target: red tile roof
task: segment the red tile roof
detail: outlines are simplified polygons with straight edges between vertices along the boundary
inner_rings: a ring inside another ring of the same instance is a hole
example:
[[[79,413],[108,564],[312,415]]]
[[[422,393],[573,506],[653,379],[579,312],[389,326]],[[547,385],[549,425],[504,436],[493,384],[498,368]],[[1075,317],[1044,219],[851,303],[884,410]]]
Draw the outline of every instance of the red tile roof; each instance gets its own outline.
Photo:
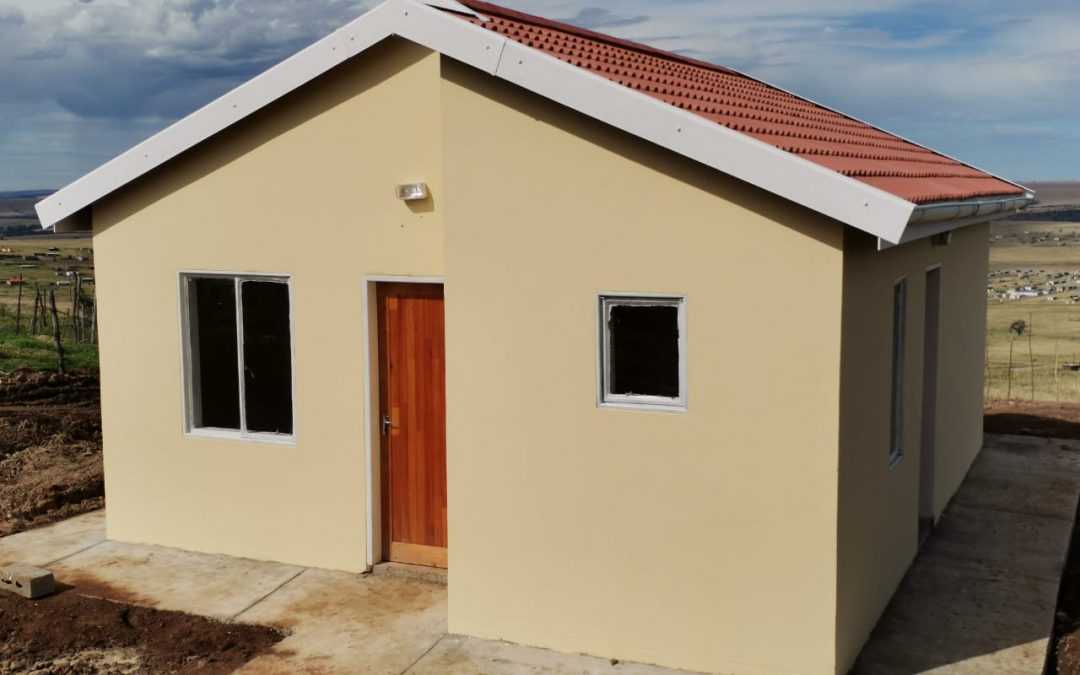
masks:
[[[996,196],[1025,194],[1022,188],[869,125],[726,68],[594,32],[547,20],[476,0],[459,0],[462,4],[492,19],[486,23],[468,15],[449,13],[484,28],[653,97],[916,204]]]

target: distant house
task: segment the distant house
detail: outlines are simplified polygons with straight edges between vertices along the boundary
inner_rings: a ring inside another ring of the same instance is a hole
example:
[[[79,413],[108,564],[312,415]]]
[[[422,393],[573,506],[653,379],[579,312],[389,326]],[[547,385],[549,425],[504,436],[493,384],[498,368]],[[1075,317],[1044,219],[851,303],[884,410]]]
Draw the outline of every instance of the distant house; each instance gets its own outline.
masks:
[[[39,203],[40,220],[59,231],[92,229],[97,269],[109,538],[361,572],[385,561],[448,567],[449,626],[453,632],[701,671],[835,673],[847,671],[915,555],[920,535],[940,515],[981,446],[988,221],[1031,200],[1023,188],[732,70],[479,2],[392,0]]]

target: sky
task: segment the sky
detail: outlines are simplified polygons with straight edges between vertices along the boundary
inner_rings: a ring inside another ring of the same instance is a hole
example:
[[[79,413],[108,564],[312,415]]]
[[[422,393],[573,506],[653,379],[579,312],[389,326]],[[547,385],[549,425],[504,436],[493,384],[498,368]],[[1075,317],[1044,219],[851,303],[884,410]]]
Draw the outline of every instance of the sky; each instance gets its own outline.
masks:
[[[501,0],[507,6],[731,67],[1015,181],[1080,179],[1080,2],[1071,0]],[[377,0],[0,0],[0,191],[59,188],[375,6]]]

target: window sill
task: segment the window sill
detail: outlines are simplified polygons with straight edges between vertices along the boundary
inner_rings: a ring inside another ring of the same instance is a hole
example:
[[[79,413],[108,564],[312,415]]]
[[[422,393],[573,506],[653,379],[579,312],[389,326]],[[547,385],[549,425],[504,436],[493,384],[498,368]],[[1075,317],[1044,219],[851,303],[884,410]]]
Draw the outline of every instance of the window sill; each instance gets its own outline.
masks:
[[[210,428],[198,428],[186,431],[184,435],[188,438],[223,440],[255,444],[263,444],[285,446],[296,446],[296,435],[268,434],[244,434],[233,430]]]
[[[629,400],[621,401],[618,400],[614,401],[600,401],[597,406],[601,408],[658,412],[679,413],[687,413],[687,407],[685,403],[667,403],[644,401],[635,401]]]

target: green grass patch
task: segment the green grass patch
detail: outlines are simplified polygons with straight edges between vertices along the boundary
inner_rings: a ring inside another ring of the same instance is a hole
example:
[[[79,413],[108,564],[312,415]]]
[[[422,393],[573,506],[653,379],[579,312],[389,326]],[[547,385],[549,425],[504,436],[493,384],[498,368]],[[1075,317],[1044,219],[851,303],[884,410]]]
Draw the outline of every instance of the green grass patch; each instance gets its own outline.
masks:
[[[19,368],[27,368],[37,371],[55,371],[57,367],[57,359],[52,337],[43,335],[33,336],[0,333],[0,372],[9,372]],[[98,353],[97,344],[62,342],[67,370],[81,369],[98,371]]]

